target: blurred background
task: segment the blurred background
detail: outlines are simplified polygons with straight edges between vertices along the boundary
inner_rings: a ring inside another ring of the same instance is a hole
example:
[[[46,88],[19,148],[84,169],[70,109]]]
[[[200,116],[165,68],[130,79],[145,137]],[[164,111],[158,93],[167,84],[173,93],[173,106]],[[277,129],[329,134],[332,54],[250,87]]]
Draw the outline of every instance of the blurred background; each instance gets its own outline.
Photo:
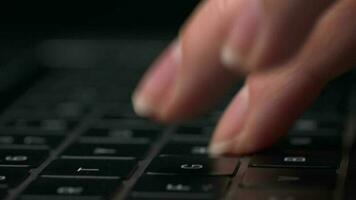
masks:
[[[112,55],[116,55],[121,59],[132,59],[115,53],[115,48],[121,47],[126,51],[130,51],[137,48],[132,40],[146,40],[137,46],[147,46],[146,41],[150,44],[155,41],[167,41],[174,37],[179,27],[199,1],[195,0],[187,0],[167,1],[159,0],[149,1],[127,0],[102,0],[98,1],[76,0],[56,0],[46,1],[42,0],[24,1],[13,0],[11,1],[1,1],[0,6],[0,64],[6,63],[28,49],[36,47],[36,52],[39,43],[46,41],[39,49],[41,56],[48,56],[42,60],[55,59],[53,62],[58,66],[68,66],[67,61],[75,61],[76,56],[78,60],[72,64],[82,67],[94,61],[90,60],[85,61],[81,59],[82,55],[86,57],[96,55],[94,60],[100,60],[107,59]],[[53,55],[61,56],[60,58],[54,59]],[[107,40],[105,43],[101,40]],[[66,56],[69,56],[66,62]]]
[[[128,31],[138,30],[177,30],[178,27],[199,1],[195,0],[181,0],[171,1],[155,0],[151,1],[129,0],[105,0],[97,1],[75,0],[59,0],[43,1],[45,0],[23,1],[13,0],[11,1],[2,1],[0,4],[0,29],[2,35],[27,35],[30,33],[40,35],[53,35],[68,34],[74,36],[72,32],[97,31],[104,32],[115,35],[113,31],[121,31],[124,29]]]

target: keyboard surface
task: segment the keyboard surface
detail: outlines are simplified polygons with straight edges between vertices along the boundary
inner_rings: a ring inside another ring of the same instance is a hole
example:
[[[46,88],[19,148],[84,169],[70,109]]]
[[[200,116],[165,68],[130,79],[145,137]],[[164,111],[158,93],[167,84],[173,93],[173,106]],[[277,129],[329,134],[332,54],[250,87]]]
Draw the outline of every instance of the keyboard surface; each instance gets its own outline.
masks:
[[[229,155],[213,158],[208,155],[207,146],[216,123],[224,108],[224,103],[217,109],[194,121],[172,126],[158,125],[136,116],[132,111],[130,97],[139,76],[135,71],[102,70],[86,69],[78,70],[52,69],[46,73],[2,113],[0,120],[0,199],[40,200],[44,199],[67,200],[101,200],[116,199],[139,200],[184,200],[188,199],[201,200],[229,199],[270,200],[310,200],[341,199],[347,162],[347,157],[342,142],[347,129],[348,99],[350,90],[344,80],[332,84],[297,122],[290,132],[272,147],[264,151],[244,157]]]

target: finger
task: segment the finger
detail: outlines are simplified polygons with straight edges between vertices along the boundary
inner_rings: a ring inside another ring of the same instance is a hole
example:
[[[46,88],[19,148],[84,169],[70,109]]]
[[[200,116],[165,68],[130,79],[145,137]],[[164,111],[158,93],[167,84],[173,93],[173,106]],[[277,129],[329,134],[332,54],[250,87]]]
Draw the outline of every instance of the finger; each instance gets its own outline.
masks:
[[[197,13],[190,21],[180,37],[179,44],[175,47],[180,49],[175,52],[181,52],[179,61],[175,60],[173,65],[168,62],[164,62],[164,66],[159,62],[154,65],[152,73],[148,73],[138,87],[133,98],[135,110],[149,110],[149,113],[138,112],[138,114],[162,119],[168,121],[162,114],[165,107],[170,107],[171,102],[176,93],[178,82],[192,82],[194,78],[198,80],[192,89],[185,88],[191,97],[183,102],[177,107],[182,107],[182,112],[177,112],[171,118],[176,118],[191,116],[200,112],[214,103],[217,99],[232,82],[235,78],[230,72],[220,66],[219,57],[219,50],[222,39],[226,31],[227,21],[232,13],[232,10],[237,10],[243,0],[237,1],[233,0],[227,1],[206,1],[199,7]],[[168,84],[163,89],[161,86],[166,84],[159,81],[161,80],[151,81],[151,79],[157,79],[156,73],[162,73],[159,71],[169,71],[164,69],[172,66],[176,69],[169,72],[170,80],[175,80],[173,84]],[[233,6],[224,5],[220,2],[230,2],[228,4]],[[153,98],[150,96],[153,92],[158,98]],[[227,9],[231,9],[227,14],[223,14]],[[205,97],[203,102],[199,96]],[[145,109],[139,109],[144,105]],[[148,82],[153,83],[148,86]],[[155,90],[151,93],[149,90]]]
[[[290,0],[288,1],[281,0],[275,1],[263,0],[251,0],[247,1],[239,0],[216,0],[214,1],[208,1],[200,7],[192,19],[188,22],[181,35],[181,50],[182,54],[180,64],[176,71],[175,80],[171,87],[161,90],[161,98],[151,106],[155,117],[163,121],[178,121],[185,118],[194,116],[206,110],[211,107],[231,84],[235,78],[228,70],[222,68],[221,59],[221,49],[231,31],[232,24],[235,24],[235,28],[241,30],[238,34],[241,41],[245,41],[247,45],[242,45],[240,51],[244,51],[242,46],[246,47],[245,51],[256,51],[262,53],[252,53],[259,56],[253,56],[255,60],[262,60],[259,64],[262,66],[283,60],[286,56],[291,54],[299,45],[311,25],[313,24],[315,16],[331,1],[328,0],[319,1],[309,6],[310,3],[303,3],[312,8],[302,14],[298,20],[296,13],[300,14],[303,8],[301,2],[309,2],[305,1]],[[292,27],[297,30],[290,34],[281,34],[287,32]],[[253,40],[253,38],[248,36],[255,36],[259,39],[254,43],[246,41]],[[293,21],[293,25],[285,26],[287,21]],[[292,36],[294,42],[288,42]],[[277,36],[279,40],[273,40]],[[263,51],[253,49],[264,49]],[[301,19],[303,23],[297,21]],[[143,99],[143,95],[138,95]]]
[[[164,52],[157,60],[153,65],[146,73],[132,96],[132,101],[134,104],[134,110],[139,116],[146,117],[152,116],[155,107],[159,105],[160,99],[162,99],[166,92],[173,85],[177,68],[178,68],[180,58],[179,45],[175,40]]]
[[[247,88],[236,97],[227,110],[219,123],[214,135],[210,148],[211,153],[216,154],[231,152],[240,154],[249,153],[263,148],[273,143],[282,135],[286,133],[295,120],[313,100],[317,97],[321,90],[327,82],[356,64],[356,60],[354,56],[356,49],[356,23],[350,19],[356,18],[356,2],[347,0],[349,1],[342,1],[326,12],[318,23],[302,49],[291,61],[283,66],[266,71],[262,71],[254,73],[248,77],[245,87]]]
[[[284,61],[291,56],[298,50],[305,40],[311,29],[319,17],[334,0],[305,1],[295,0],[284,0],[280,1],[272,0],[261,0],[262,7],[260,12],[260,20],[252,20],[258,17],[245,15],[238,19],[232,26],[232,28],[223,47],[221,57],[224,65],[238,72],[242,68],[246,71],[253,71],[254,69],[278,64]],[[250,19],[249,24],[245,25],[246,22],[245,17]],[[247,29],[250,34],[243,34]]]

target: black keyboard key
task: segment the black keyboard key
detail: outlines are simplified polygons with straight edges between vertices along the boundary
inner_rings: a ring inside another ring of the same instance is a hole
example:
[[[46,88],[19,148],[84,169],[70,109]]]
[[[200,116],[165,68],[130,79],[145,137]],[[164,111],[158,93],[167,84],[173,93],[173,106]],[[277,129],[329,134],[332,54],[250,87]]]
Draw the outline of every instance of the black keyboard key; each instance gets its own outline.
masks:
[[[81,178],[104,179],[116,179],[120,178],[123,179],[129,177],[134,170],[137,164],[135,160],[104,160],[96,159],[98,160],[88,159],[58,159],[51,163],[42,173],[42,177],[51,177],[74,178]]]
[[[146,130],[156,130],[162,128],[157,123],[153,123],[147,120],[143,119],[122,119],[118,120],[101,120],[97,122],[97,127],[102,127],[110,129],[116,129],[123,130],[127,129],[131,130],[133,129]]]
[[[208,144],[207,142],[185,143],[177,143],[171,142],[173,143],[169,143],[161,150],[160,155],[183,155],[202,156],[208,156]]]
[[[116,159],[125,158],[130,159],[142,158],[147,152],[150,146],[146,144],[95,144],[91,143],[91,144],[76,143],[71,146],[63,153],[62,158],[78,158],[82,157],[89,158],[99,158]]]
[[[249,165],[253,167],[261,167],[284,168],[338,168],[340,161],[340,157],[336,153],[332,152],[316,152],[298,151],[293,152],[274,153],[267,153],[264,155],[257,155],[252,157],[250,161]]]
[[[144,139],[152,141],[152,140],[156,139],[159,133],[159,129],[133,129],[105,128],[90,128],[84,135],[84,136],[97,137],[109,137],[115,140],[120,140],[124,141],[133,140],[137,140]]]
[[[243,178],[242,185],[243,187],[256,188],[272,188],[277,189],[288,188],[293,189],[297,188],[312,189],[330,189],[334,187],[336,179],[336,170],[325,170],[317,169],[319,170],[311,169],[284,169],[252,168],[248,168]]]
[[[121,183],[119,179],[117,180],[92,180],[84,179],[86,180],[78,179],[60,179],[40,178],[29,186],[23,193],[20,197],[21,200],[43,200],[47,199],[66,200],[71,199],[94,200],[103,200],[110,199],[114,195],[116,190],[120,187]]]
[[[0,149],[0,166],[6,166],[27,167],[36,167],[42,163],[48,156],[48,151],[44,150],[17,149]]]
[[[339,130],[326,129],[318,130],[313,130],[305,131],[292,129],[288,134],[288,135],[293,136],[312,136],[331,137],[340,137],[341,131]]]
[[[164,156],[162,157],[158,157],[154,159],[146,171],[147,174],[154,175],[178,175],[201,176],[217,176],[221,175],[226,176],[233,176],[239,165],[239,160],[236,158],[223,157],[221,158],[212,158],[196,156]]]
[[[5,199],[8,193],[8,190],[3,188],[0,188],[0,197],[1,199]]]
[[[198,136],[209,137],[212,133],[212,129],[211,127],[201,126],[179,126],[175,132],[177,135],[188,136]]]
[[[336,136],[320,136],[294,135],[290,135],[287,137],[282,139],[276,146],[277,148],[284,149],[294,149],[313,150],[341,150],[341,144],[342,144],[340,135]]]
[[[1,146],[6,145],[12,145],[17,143],[17,138],[15,136],[11,135],[0,135],[0,144]]]
[[[9,148],[22,147],[42,147],[47,148],[52,147],[56,147],[64,138],[63,136],[53,135],[22,135],[18,134],[20,135],[0,135],[0,148],[4,148],[11,147]]]
[[[152,176],[148,175],[140,178],[133,189],[131,197],[136,198],[142,198],[163,199],[168,199],[172,198],[185,200],[186,199],[216,199],[220,197],[224,192],[226,190],[229,183],[229,178],[223,177],[193,177],[189,178],[180,176]]]
[[[69,101],[65,102],[62,102],[58,103],[55,107],[55,115],[61,118],[77,118],[77,119],[81,117],[89,111],[89,107],[85,104],[78,102],[73,101]]]
[[[120,105],[118,109],[118,107],[111,108],[106,110],[103,116],[103,119],[110,120],[129,119],[127,118],[135,119],[139,118],[132,109],[129,109],[127,108],[129,107],[131,108],[131,106],[124,105]]]
[[[80,118],[89,111],[88,106],[79,102],[69,101],[65,101],[61,102],[55,102],[53,103],[43,102],[39,104],[38,102],[32,103],[26,102],[25,104],[15,105],[11,108],[7,110],[4,114],[6,117],[15,118],[44,118],[42,119],[51,118],[77,119]]]
[[[0,188],[4,188],[17,186],[19,184],[29,175],[29,168],[9,167],[0,167]]]
[[[327,130],[337,130],[339,131],[343,129],[344,123],[344,119],[339,117],[340,116],[322,116],[318,115],[316,116],[304,116],[300,119],[297,120],[294,127],[294,130],[301,131],[308,131]]]

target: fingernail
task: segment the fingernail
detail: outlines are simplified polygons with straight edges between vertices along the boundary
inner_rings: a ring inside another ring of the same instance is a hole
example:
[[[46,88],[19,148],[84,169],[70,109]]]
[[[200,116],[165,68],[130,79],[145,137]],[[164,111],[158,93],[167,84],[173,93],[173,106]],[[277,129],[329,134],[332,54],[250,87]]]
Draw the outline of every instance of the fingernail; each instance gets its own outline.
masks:
[[[135,113],[139,116],[143,117],[147,117],[151,115],[152,111],[152,107],[150,103],[148,102],[144,96],[141,96],[137,94],[135,94],[132,96],[133,108]]]
[[[225,43],[222,48],[221,53],[221,62],[225,67],[229,68],[244,67],[246,57],[248,57],[249,52],[253,48],[254,42],[257,36],[260,23],[262,15],[261,14],[261,1],[257,0],[250,0],[246,1],[237,17],[236,21],[232,24],[232,28]]]
[[[222,155],[230,150],[232,145],[233,145],[233,141],[224,141],[226,142],[213,143],[209,145],[208,151],[210,155],[214,157]]]
[[[238,136],[234,138],[224,142],[214,143],[211,144],[208,149],[209,155],[213,157],[217,157],[228,153],[239,154],[245,154],[250,152],[251,150],[248,141],[244,141],[240,136]]]
[[[249,90],[246,84],[240,91],[238,95],[234,101],[235,101],[231,106],[227,112],[228,116],[224,116],[222,124],[220,124],[216,133],[210,145],[209,152],[213,155],[219,155],[223,154],[232,149],[236,149],[231,145],[237,144],[238,140],[235,138],[239,138],[243,129],[243,124],[246,118],[249,104]]]
[[[177,68],[180,62],[181,56],[181,49],[179,41],[175,41],[150,68],[143,78],[139,85],[135,91],[132,97],[133,107],[136,114],[142,117],[149,117],[153,115],[155,111],[161,107],[159,103],[164,97],[172,86],[174,82]]]

